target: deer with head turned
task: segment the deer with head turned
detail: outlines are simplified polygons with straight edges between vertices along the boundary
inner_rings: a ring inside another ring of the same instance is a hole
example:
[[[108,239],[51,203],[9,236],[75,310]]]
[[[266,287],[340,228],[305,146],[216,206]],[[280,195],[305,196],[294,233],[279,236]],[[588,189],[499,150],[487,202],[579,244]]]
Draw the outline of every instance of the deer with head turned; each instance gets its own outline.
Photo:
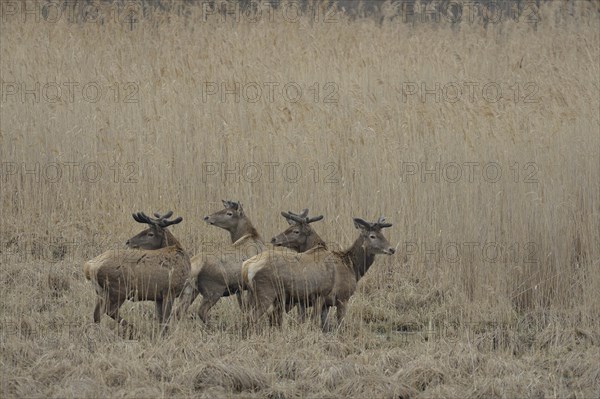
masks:
[[[156,313],[159,323],[165,327],[170,315],[172,301],[182,290],[190,271],[190,259],[179,242],[166,228],[171,225],[180,223],[183,219],[179,217],[173,220],[168,220],[172,215],[172,211],[164,215],[155,213],[156,219],[149,217],[143,213],[133,214],[133,219],[140,223],[148,224],[148,228],[128,240],[124,250],[109,250],[84,264],[83,269],[86,278],[92,281],[97,293],[97,297],[94,313],[94,322],[99,322],[103,312],[118,322],[121,326],[126,327],[128,323],[119,316],[119,309],[125,300],[147,300],[156,302]]]
[[[126,247],[133,249],[152,250],[159,249],[174,245],[181,247],[180,243],[166,227],[180,223],[183,219],[181,216],[171,221],[168,220],[173,214],[172,210],[163,215],[155,212],[154,215],[157,219],[153,219],[142,213],[136,213],[132,214],[133,219],[139,223],[150,225],[149,227],[125,242]]]
[[[326,244],[309,224],[323,219],[323,215],[311,218],[308,217],[308,209],[305,207],[299,215],[291,211],[280,213],[287,220],[290,227],[283,232],[271,239],[271,244],[277,247],[288,248],[296,252],[304,252],[318,247],[327,248]],[[247,269],[242,264],[242,276],[244,284],[248,284],[247,273]]]
[[[247,279],[249,288],[253,297],[252,318],[256,321],[267,311],[283,312],[277,302],[291,301],[307,306],[314,306],[313,318],[321,316],[321,326],[326,329],[326,321],[329,308],[333,306],[337,307],[337,321],[339,326],[344,318],[347,303],[356,288],[357,281],[365,274],[374,261],[376,254],[394,254],[395,250],[381,232],[381,229],[392,226],[381,218],[375,223],[370,223],[358,218],[354,218],[354,225],[361,232],[351,247],[344,251],[332,251],[322,248],[292,255],[284,250],[264,252],[246,261],[243,266],[247,271]]]
[[[202,294],[202,300],[198,314],[202,321],[208,323],[208,311],[217,303],[220,298],[235,294],[241,309],[244,306],[241,295],[244,288],[241,276],[241,267],[243,260],[263,251],[265,246],[260,236],[239,202],[223,201],[224,209],[205,217],[205,223],[227,230],[230,234],[231,244],[214,253],[203,253],[192,258],[191,274],[175,312],[177,316],[181,316],[192,303],[198,294]]]
[[[308,209],[304,209],[298,214],[291,211],[280,213],[287,221],[290,227],[278,235],[272,238],[271,244],[277,247],[284,247],[296,252],[304,252],[319,248],[327,248],[326,244],[311,226],[310,224],[323,219],[323,214],[312,218],[308,216]],[[277,301],[275,305],[277,310],[272,313],[271,324],[280,325],[282,321],[282,313],[280,310],[281,302]],[[284,303],[286,312],[288,312],[297,304],[288,297]],[[305,320],[305,309],[302,303],[299,303],[298,312],[301,321]],[[247,285],[247,268],[242,267],[242,276],[245,284]]]
[[[310,249],[321,246],[326,248],[326,244],[316,232],[312,228],[310,224],[323,219],[322,215],[313,218],[308,217],[308,209],[304,209],[300,214],[296,214],[290,211],[286,212],[281,212],[281,214],[291,226],[283,232],[271,239],[271,245],[286,247],[297,252],[304,252]]]

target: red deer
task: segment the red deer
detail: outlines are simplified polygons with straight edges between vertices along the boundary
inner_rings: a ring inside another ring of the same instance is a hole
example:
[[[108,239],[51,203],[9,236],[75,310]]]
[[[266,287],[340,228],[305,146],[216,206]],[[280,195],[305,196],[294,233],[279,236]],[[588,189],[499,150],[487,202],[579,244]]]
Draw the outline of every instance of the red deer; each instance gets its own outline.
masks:
[[[323,219],[322,215],[313,218],[308,217],[308,209],[304,209],[300,214],[296,214],[290,211],[286,212],[281,212],[281,214],[289,223],[290,227],[278,235],[272,238],[271,243],[277,247],[285,247],[297,252],[304,252],[319,247],[327,249],[326,244],[310,225],[312,223]],[[276,304],[277,311],[273,312],[273,317],[271,319],[271,324],[280,325],[282,321],[281,317],[282,313],[279,309],[282,303],[278,302]],[[305,309],[300,302],[298,310],[300,321],[304,321],[305,317]],[[286,312],[289,312],[296,304],[286,298],[285,307]],[[242,269],[244,283],[247,284],[247,269]]]
[[[190,272],[190,259],[179,242],[166,228],[182,221],[182,217],[169,221],[172,211],[162,216],[155,212],[156,220],[142,213],[133,214],[133,218],[140,223],[149,224],[148,228],[126,242],[127,249],[117,250],[109,250],[84,264],[83,269],[86,278],[92,282],[98,295],[94,312],[94,322],[99,322],[102,314],[105,313],[118,322],[121,326],[126,327],[128,323],[119,316],[119,309],[126,299],[155,301],[157,319],[164,329],[169,318],[173,299],[179,295]]]
[[[199,293],[203,296],[198,315],[204,323],[208,323],[208,312],[216,304],[220,298],[236,294],[241,309],[243,305],[241,294],[244,289],[241,277],[241,266],[243,261],[263,251],[265,246],[260,236],[245,213],[240,202],[222,201],[226,208],[203,218],[208,224],[225,229],[230,233],[232,244],[215,253],[205,253],[197,255],[192,258],[191,274],[175,312],[176,316],[181,316],[188,308]]]

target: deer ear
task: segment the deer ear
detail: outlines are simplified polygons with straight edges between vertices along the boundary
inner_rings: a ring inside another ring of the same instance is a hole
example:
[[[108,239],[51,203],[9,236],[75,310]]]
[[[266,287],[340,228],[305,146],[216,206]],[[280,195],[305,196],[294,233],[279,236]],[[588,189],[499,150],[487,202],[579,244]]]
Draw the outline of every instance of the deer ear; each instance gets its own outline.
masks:
[[[361,230],[365,230],[369,228],[370,227],[368,223],[363,220],[359,218],[355,218],[353,219],[355,227],[356,228]]]
[[[241,203],[237,202],[235,202],[233,203],[235,208],[238,212],[240,216],[244,216],[244,212]]]
[[[241,208],[241,204],[240,204],[237,202],[226,200],[222,200],[224,207],[227,209],[239,210]]]

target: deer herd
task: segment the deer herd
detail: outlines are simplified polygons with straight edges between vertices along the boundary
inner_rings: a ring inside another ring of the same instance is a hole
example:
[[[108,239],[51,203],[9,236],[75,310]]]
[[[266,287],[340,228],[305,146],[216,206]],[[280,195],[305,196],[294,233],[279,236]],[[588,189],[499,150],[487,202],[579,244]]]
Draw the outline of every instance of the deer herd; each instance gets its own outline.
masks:
[[[199,294],[203,297],[197,314],[204,323],[208,323],[210,309],[223,297],[235,295],[248,323],[256,325],[266,315],[272,325],[281,325],[284,313],[297,306],[299,320],[304,321],[308,308],[313,307],[312,319],[320,319],[320,327],[329,331],[328,314],[331,307],[336,306],[336,322],[339,327],[343,320],[348,302],[355,290],[358,280],[365,275],[377,254],[393,255],[395,251],[382,233],[382,229],[392,226],[381,218],[372,224],[356,217],[352,220],[359,233],[353,244],[343,252],[330,250],[323,239],[312,229],[311,223],[321,220],[323,216],[309,217],[307,208],[298,214],[291,212],[281,212],[290,227],[271,239],[272,246],[267,246],[238,202],[223,201],[224,209],[205,217],[205,223],[227,230],[231,237],[231,244],[209,253],[201,253],[191,258],[167,228],[182,221],[181,217],[171,220],[172,211],[162,215],[154,212],[155,219],[143,213],[133,214],[134,220],[149,227],[127,241],[125,249],[108,251],[85,263],[83,269],[86,278],[92,282],[97,294],[93,318],[97,323],[105,313],[126,328],[127,322],[119,316],[119,309],[126,300],[139,301],[155,301],[156,316],[164,332],[171,317],[181,318]]]

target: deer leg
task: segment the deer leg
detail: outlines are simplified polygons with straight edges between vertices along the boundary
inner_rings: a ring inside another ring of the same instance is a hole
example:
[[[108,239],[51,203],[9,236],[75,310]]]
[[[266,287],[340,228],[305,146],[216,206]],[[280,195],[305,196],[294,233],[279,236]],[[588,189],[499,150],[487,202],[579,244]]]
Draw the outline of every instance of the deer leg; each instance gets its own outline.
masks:
[[[275,302],[273,305],[273,310],[269,315],[269,321],[271,326],[280,326],[282,325],[283,317],[283,308],[282,304],[280,300],[275,300]]]
[[[242,297],[242,293],[243,292],[239,291],[237,292],[236,293],[236,297],[240,310],[244,311],[244,302]]]
[[[276,307],[277,296],[274,290],[265,289],[260,291],[256,297],[255,305],[253,311],[253,322],[257,323],[264,314],[272,308]]]
[[[245,313],[249,313],[254,306],[255,300],[255,296],[254,292],[250,289],[248,289],[244,295],[245,302],[244,303],[245,306],[244,311]]]
[[[328,331],[330,330],[330,326],[328,322],[328,318],[330,307],[326,305],[322,307],[321,312],[321,327],[323,331]]]
[[[122,334],[124,338],[127,338],[126,332],[128,328],[130,329],[128,338],[132,339],[133,335],[133,327],[125,320],[120,317],[119,312],[120,307],[124,301],[122,300],[115,301],[108,299],[108,305],[106,308],[106,314],[113,319],[118,323],[118,327],[122,328]]]
[[[208,313],[211,308],[216,304],[221,297],[221,292],[218,293],[203,297],[198,313],[199,316],[204,323],[208,325]]]
[[[199,292],[192,282],[191,284],[188,280],[185,285],[179,297],[178,303],[174,311],[174,317],[178,318],[182,317],[184,313],[186,313],[189,307],[193,302],[197,296]]]
[[[337,308],[336,313],[337,321],[337,325],[338,329],[341,326],[345,316],[346,312],[346,303],[338,302],[337,302],[336,306]]]
[[[163,299],[161,298],[162,299],[157,299],[155,302],[155,309],[156,317],[159,323],[162,324],[163,322]]]
[[[257,298],[256,293],[252,288],[248,287],[246,297],[247,301],[246,306],[246,311],[244,314],[244,321],[245,319],[244,328],[244,336],[248,336],[250,330],[254,320],[256,313],[256,307],[258,303],[258,299]]]
[[[169,322],[172,311],[173,305],[173,300],[170,296],[164,303],[163,314],[163,318],[165,323]]]
[[[160,322],[161,330],[161,335],[165,335],[165,334],[168,329],[168,325],[170,318],[172,307],[172,302],[173,302],[172,298],[168,297],[169,298],[161,300],[162,304],[160,307],[161,313],[161,318]],[[157,303],[157,312],[158,310],[158,301]]]
[[[314,323],[320,315],[322,315],[323,310],[324,306],[324,301],[322,297],[321,296],[317,296],[314,300],[313,305],[313,312],[311,316],[311,320],[312,319]]]
[[[116,301],[108,299],[108,305],[106,308],[106,314],[110,317],[112,318],[120,324],[128,324],[125,320],[120,317],[119,312],[120,307],[124,301]]]
[[[249,290],[247,291],[239,291],[236,293],[236,297],[240,308],[243,313],[247,313],[252,306],[252,302],[253,298],[252,294]]]
[[[285,306],[282,302],[278,302],[280,303],[275,307],[276,314],[275,312],[275,320],[277,324],[275,325],[279,326],[283,326],[283,318],[285,310]]]
[[[104,309],[104,305],[105,301],[102,297],[98,296],[97,298],[93,315],[93,319],[95,323],[99,323],[102,315],[106,310]]]
[[[314,312],[316,312],[317,306],[314,302],[316,298],[313,297],[307,293],[305,293],[304,297],[299,300],[298,303],[298,316],[300,323],[304,323],[306,321],[307,313],[307,308],[311,306],[312,305],[314,305]],[[316,317],[313,314],[312,318]]]
[[[266,300],[264,302],[258,301],[256,306],[251,312],[249,316],[249,324],[252,324],[255,332],[257,333],[263,329],[260,326],[260,322],[262,318],[267,311],[269,307]]]
[[[276,300],[273,305],[273,306],[268,309],[269,310],[268,313],[269,325],[271,326],[275,325],[276,321],[275,318],[276,308],[278,305],[278,301]]]

